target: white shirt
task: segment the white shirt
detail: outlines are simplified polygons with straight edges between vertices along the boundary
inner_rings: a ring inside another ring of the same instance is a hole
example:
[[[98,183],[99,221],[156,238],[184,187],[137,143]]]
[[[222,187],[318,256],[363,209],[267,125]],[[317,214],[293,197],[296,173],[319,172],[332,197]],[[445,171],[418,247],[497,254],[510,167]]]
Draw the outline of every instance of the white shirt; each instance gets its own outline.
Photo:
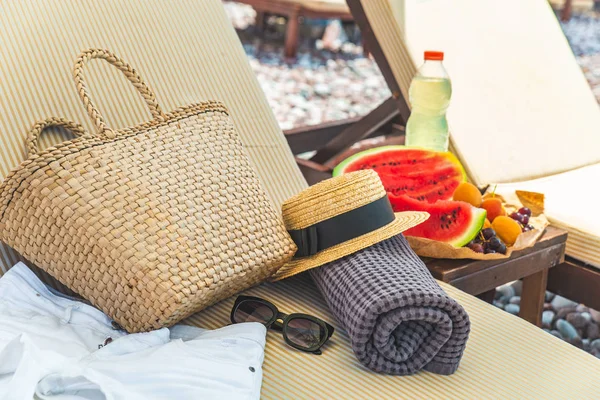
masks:
[[[77,400],[84,399],[128,400],[147,399],[259,399],[266,330],[263,325],[256,323],[236,324],[212,331],[181,325],[145,333],[130,334],[114,328],[110,319],[100,311],[88,305],[55,293],[41,282],[22,262],[8,271],[0,280],[0,400],[37,399]]]

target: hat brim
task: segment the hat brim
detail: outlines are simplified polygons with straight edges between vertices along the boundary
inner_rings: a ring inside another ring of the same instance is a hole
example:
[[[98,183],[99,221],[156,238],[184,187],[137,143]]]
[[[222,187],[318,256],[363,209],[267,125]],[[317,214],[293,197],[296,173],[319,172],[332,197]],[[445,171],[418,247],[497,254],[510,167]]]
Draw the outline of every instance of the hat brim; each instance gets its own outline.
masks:
[[[278,270],[275,274],[270,277],[270,281],[278,281],[308,270],[318,267],[346,256],[390,238],[407,230],[423,222],[429,218],[429,214],[425,212],[408,211],[395,213],[395,217],[394,221],[383,227],[376,230],[329,248],[311,256],[298,258],[293,259]]]

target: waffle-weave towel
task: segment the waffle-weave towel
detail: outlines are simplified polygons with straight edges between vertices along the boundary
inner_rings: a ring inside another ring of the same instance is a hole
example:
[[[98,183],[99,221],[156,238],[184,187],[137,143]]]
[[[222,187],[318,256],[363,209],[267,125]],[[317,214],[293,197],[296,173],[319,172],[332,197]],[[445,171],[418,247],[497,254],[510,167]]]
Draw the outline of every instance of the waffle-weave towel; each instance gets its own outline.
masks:
[[[466,345],[470,328],[469,318],[463,307],[446,294],[431,275],[422,261],[410,248],[403,235],[398,235],[354,254],[312,270],[311,274],[335,316],[348,332],[354,352],[361,363],[377,372],[401,375],[413,374],[423,369],[435,373],[449,375],[456,371]]]

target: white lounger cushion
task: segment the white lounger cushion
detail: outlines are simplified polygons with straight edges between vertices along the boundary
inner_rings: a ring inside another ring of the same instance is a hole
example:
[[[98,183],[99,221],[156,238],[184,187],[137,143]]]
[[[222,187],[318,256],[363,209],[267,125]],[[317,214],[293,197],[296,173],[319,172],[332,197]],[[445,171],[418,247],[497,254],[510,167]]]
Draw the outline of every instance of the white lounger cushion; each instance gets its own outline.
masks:
[[[568,230],[567,254],[596,267],[600,268],[600,212],[598,208],[600,204],[600,163],[571,171],[535,180],[510,184],[503,184],[499,186],[498,191],[515,190],[526,190],[544,193],[546,197],[545,202],[546,213],[552,225]]]
[[[405,41],[416,65],[422,64],[423,50],[437,49],[445,51],[444,63],[453,83],[453,95],[448,117],[454,149],[469,170],[471,179],[479,185],[529,180],[600,162],[600,108],[575,58],[547,0],[427,0],[405,0]]]

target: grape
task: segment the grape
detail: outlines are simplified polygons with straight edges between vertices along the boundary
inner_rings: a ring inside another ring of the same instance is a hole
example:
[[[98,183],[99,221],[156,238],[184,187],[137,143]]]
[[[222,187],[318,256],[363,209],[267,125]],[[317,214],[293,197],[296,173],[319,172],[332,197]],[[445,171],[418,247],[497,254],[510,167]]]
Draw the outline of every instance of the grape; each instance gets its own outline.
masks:
[[[489,249],[497,251],[501,245],[503,245],[502,241],[497,237],[493,237],[488,241],[488,245]]]
[[[507,248],[505,244],[503,243],[502,243],[498,246],[497,251],[497,252],[502,254],[506,254]]]
[[[526,207],[523,207],[519,209],[518,212],[519,213],[523,215],[526,215],[530,217],[532,213],[530,209]]]
[[[535,227],[530,224],[528,224],[523,227],[523,232],[525,232],[530,231],[535,229]]]
[[[525,214],[520,214],[522,215],[522,219],[521,223],[524,225],[527,225],[529,222],[530,217],[529,216]]]
[[[484,247],[482,244],[478,243],[475,243],[469,246],[469,248],[473,251],[479,253],[484,253]]]
[[[492,254],[496,253],[496,251],[492,249],[487,249],[485,252],[485,254]]]
[[[489,240],[491,238],[496,236],[496,232],[491,228],[485,228],[487,229],[483,229],[481,232],[485,240]]]
[[[516,212],[514,212],[510,214],[510,218],[517,221],[518,222],[523,223],[523,219],[524,215]]]

